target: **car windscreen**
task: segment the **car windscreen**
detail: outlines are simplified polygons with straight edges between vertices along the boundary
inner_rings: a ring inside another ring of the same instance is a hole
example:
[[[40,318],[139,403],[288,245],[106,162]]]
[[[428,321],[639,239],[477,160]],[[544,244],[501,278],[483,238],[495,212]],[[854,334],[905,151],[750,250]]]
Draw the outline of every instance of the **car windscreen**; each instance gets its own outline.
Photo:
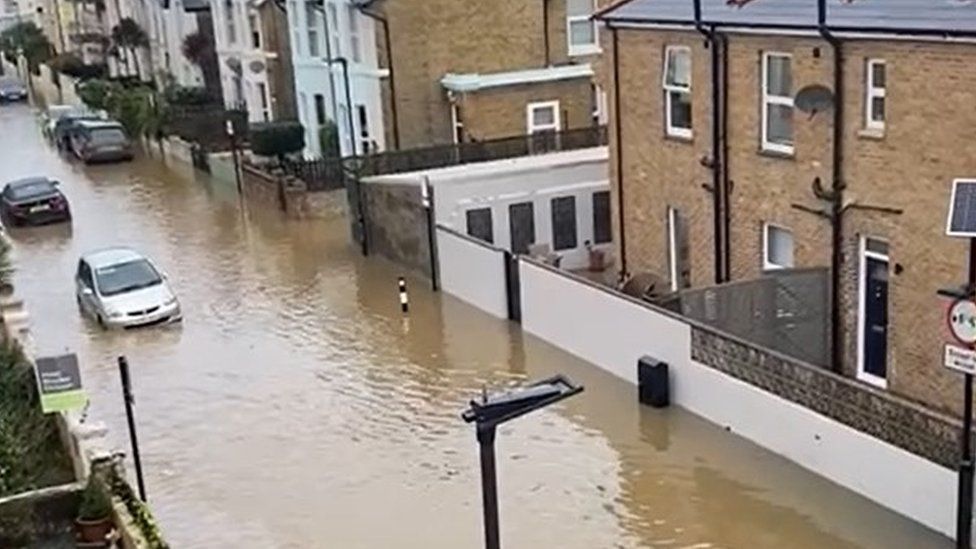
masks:
[[[160,276],[150,263],[144,259],[138,259],[101,268],[95,270],[96,285],[100,294],[104,296],[116,295],[160,284],[162,280]]]
[[[42,180],[12,187],[10,193],[12,199],[17,200],[23,200],[46,195],[52,194],[57,191],[54,185],[51,181]]]
[[[24,88],[24,86],[19,80],[13,79],[6,79],[0,78],[0,89],[15,90],[20,90]]]
[[[117,128],[102,128],[90,130],[91,142],[96,145],[120,145],[126,143],[127,139],[123,131]]]

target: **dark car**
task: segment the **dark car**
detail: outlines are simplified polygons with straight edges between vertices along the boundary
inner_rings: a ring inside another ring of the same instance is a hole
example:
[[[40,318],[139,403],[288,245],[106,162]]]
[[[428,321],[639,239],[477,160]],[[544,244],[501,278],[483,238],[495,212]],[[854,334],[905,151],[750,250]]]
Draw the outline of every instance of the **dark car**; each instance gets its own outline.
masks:
[[[133,160],[133,154],[132,145],[123,127],[120,123],[108,120],[83,120],[76,123],[71,132],[70,139],[71,149],[77,157],[86,163],[103,161]]]
[[[26,101],[28,97],[28,92],[26,86],[19,79],[8,77],[0,77],[0,103],[7,102],[22,101]]]
[[[0,213],[6,223],[16,226],[28,224],[33,225],[71,220],[71,215],[69,205],[65,197],[57,187],[58,183],[45,177],[37,177],[17,180],[8,183],[4,188],[0,197]]]
[[[93,113],[82,111],[77,111],[64,114],[55,122],[52,134],[52,138],[59,149],[64,150],[70,150],[72,135],[77,131],[79,122],[90,121],[98,121],[102,119]]]

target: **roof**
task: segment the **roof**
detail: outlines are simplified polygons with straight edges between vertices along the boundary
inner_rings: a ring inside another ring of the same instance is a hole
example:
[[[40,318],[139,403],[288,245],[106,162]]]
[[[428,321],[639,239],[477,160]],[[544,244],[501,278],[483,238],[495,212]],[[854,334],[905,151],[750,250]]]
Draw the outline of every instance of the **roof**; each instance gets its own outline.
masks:
[[[976,3],[972,0],[826,0],[826,24],[832,30],[844,32],[885,32],[895,34],[944,34],[949,35],[976,34]],[[706,25],[796,28],[815,29],[818,23],[817,0],[751,0],[740,7],[728,0],[700,0],[702,21]],[[623,0],[597,14],[597,18],[610,22],[678,24],[694,24],[694,0]]]
[[[143,259],[145,259],[145,257],[131,249],[122,247],[109,248],[88,252],[81,257],[92,269],[97,269],[121,263]]]
[[[456,92],[468,92],[491,88],[581,78],[591,78],[594,73],[589,63],[548,67],[544,68],[483,74],[475,73],[458,74],[454,73],[447,73],[441,80],[441,84],[445,89]]]

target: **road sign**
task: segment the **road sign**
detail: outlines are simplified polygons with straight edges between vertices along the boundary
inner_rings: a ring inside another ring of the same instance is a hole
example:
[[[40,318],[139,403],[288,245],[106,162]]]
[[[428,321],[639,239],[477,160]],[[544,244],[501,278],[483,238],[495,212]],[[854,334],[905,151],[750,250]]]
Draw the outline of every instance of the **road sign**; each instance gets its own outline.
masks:
[[[976,344],[976,302],[966,299],[961,299],[952,303],[947,313],[947,324],[952,335],[958,342],[964,345],[971,345]]]
[[[950,344],[945,344],[944,366],[948,368],[969,374],[976,374],[976,351],[960,347]]]
[[[36,371],[41,400],[42,409],[44,413],[49,413],[72,410],[84,407],[88,400],[81,383],[80,371],[76,355],[72,354],[59,356],[38,358],[36,362]]]

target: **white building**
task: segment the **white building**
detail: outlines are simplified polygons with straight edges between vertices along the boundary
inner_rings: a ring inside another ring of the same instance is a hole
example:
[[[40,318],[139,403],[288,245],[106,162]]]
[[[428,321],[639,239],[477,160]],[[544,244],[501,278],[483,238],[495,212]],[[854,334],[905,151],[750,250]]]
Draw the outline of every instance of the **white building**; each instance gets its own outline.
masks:
[[[172,76],[174,83],[186,87],[202,87],[204,83],[201,70],[182,54],[183,38],[197,32],[198,28],[196,16],[184,10],[184,0],[147,1],[146,16],[148,20],[145,29],[149,36],[155,77],[165,74]]]
[[[224,101],[227,107],[246,106],[249,122],[272,121],[274,109],[268,66],[276,53],[264,49],[265,39],[257,6],[248,0],[210,0],[218,62]]]
[[[294,64],[295,90],[298,116],[306,131],[306,156],[321,157],[320,134],[327,121],[333,121],[338,128],[341,155],[345,156],[386,149],[381,88],[390,71],[379,67],[375,22],[361,12],[356,2],[348,0],[324,0],[319,3],[289,0],[287,4],[291,48]]]
[[[20,9],[16,0],[0,0],[0,32],[16,24],[20,19]]]

